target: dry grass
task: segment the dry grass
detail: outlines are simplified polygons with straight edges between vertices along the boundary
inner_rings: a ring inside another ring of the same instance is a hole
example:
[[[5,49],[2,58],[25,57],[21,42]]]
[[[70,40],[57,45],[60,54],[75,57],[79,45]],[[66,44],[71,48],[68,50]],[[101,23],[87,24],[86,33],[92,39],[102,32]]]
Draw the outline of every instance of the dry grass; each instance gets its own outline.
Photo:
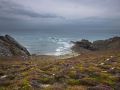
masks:
[[[57,57],[49,56],[34,56],[30,57],[26,60],[23,60],[25,59],[19,57],[7,58],[0,58],[0,90],[41,90],[39,89],[46,90],[87,90],[88,87],[92,87],[103,84],[104,85],[110,86],[112,88],[116,88],[117,83],[120,82],[120,76],[115,76],[118,75],[120,72],[120,51],[108,51],[104,52],[97,52],[93,53],[93,52],[79,55],[81,56],[79,56],[67,59],[62,59],[62,60],[55,58]]]

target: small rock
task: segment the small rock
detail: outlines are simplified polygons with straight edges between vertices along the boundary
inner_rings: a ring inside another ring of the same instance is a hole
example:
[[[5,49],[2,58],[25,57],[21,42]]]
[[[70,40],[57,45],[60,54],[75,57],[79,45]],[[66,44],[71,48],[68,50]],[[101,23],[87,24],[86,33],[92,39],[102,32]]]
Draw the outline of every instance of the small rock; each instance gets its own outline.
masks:
[[[41,84],[42,89],[43,88],[46,88],[50,86],[49,84]]]
[[[54,76],[55,76],[55,74],[51,74]]]
[[[113,56],[110,56],[110,58],[113,58]]]
[[[104,65],[106,63],[100,63],[100,65]]]
[[[109,58],[105,60],[107,61],[111,60],[109,59]]]
[[[108,71],[100,71],[106,73]]]
[[[0,79],[3,79],[7,77],[7,75],[3,75],[5,76],[1,76]]]
[[[74,67],[70,67],[73,69],[74,69]]]
[[[115,67],[112,67],[111,70],[115,69]]]

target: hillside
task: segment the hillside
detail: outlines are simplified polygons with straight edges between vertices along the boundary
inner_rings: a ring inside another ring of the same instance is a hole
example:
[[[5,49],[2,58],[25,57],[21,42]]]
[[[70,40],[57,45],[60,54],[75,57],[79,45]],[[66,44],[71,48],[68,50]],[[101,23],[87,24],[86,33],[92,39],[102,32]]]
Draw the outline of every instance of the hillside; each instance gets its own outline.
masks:
[[[0,60],[0,90],[119,90],[120,88],[120,50],[118,49],[108,49],[104,50],[91,50],[86,53],[82,53],[74,57],[67,58],[61,59],[54,56],[44,56],[46,55],[38,56],[29,56],[29,57],[25,59],[21,57],[1,57]],[[109,45],[113,45],[115,44],[110,43],[109,44]]]
[[[120,86],[120,51],[107,51],[105,52],[98,52],[82,54],[79,56],[67,59],[57,59],[53,57],[47,56],[40,56],[30,57],[29,59],[25,60],[24,60],[21,58],[1,58],[0,61],[0,90],[114,90],[119,90]]]

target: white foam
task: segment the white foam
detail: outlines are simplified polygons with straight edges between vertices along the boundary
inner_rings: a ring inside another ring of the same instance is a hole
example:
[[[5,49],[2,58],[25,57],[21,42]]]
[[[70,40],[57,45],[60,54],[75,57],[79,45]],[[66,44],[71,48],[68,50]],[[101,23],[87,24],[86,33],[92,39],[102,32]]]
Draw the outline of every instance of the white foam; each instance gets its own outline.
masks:
[[[31,54],[42,55],[40,54],[45,55],[55,55],[59,56],[57,55],[62,55],[70,53],[71,51],[72,44],[68,42],[72,41],[71,40],[70,38],[66,38],[62,37],[62,38],[58,36],[52,36],[54,37],[48,36],[46,37],[36,36],[33,38],[30,36],[24,36],[26,37],[27,37],[27,38],[23,39],[22,38],[18,38],[19,41],[29,50]],[[29,39],[28,37],[30,37]]]
[[[63,42],[61,38],[58,43],[57,41],[58,45],[60,45],[60,47],[59,47],[54,51],[57,51],[53,54],[57,56],[67,54],[71,52],[71,49],[70,48],[74,45],[72,44],[64,41]]]

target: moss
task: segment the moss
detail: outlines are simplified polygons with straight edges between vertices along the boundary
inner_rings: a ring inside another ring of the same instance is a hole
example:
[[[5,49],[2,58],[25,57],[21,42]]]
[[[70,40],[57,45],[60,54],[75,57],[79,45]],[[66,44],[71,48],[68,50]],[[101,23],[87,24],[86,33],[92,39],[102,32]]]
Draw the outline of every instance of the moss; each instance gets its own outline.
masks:
[[[79,85],[80,83],[81,82],[77,79],[68,79],[67,82],[67,84],[72,85]]]
[[[110,86],[114,85],[117,80],[117,78],[108,73],[101,73],[97,76],[93,76],[93,77],[97,82],[105,84],[112,85]]]
[[[32,90],[31,86],[28,80],[24,79],[20,89],[18,90]]]
[[[94,66],[89,66],[87,69],[89,72],[99,71],[101,70],[96,67]]]
[[[39,81],[40,83],[47,84],[53,84],[55,80],[53,79],[55,78],[47,77],[42,77],[44,78],[40,78]]]
[[[76,57],[71,59],[64,60],[60,60],[54,61],[56,60],[49,58],[51,57],[44,56],[36,57],[31,60],[21,60],[21,58],[14,58],[16,59],[11,58],[6,60],[0,60],[0,76],[8,75],[8,77],[4,78],[3,82],[1,82],[1,87],[0,89],[11,90],[15,89],[18,90],[20,87],[20,90],[30,90],[33,88],[29,85],[32,84],[28,81],[31,80],[35,80],[39,83],[38,84],[44,85],[49,83],[50,87],[43,87],[43,89],[41,90],[64,90],[64,87],[60,86],[58,85],[63,84],[65,85],[65,87],[71,87],[67,90],[83,90],[78,86],[85,86],[85,87],[90,86],[95,86],[100,84],[110,86],[115,87],[119,81],[114,75],[118,73],[119,73],[120,67],[120,57],[115,56],[116,58],[115,62],[111,63],[110,64],[105,62],[105,61],[107,57],[108,59],[109,55],[103,55],[105,58],[105,59],[100,57],[102,56],[96,54],[92,57],[91,55],[81,55],[80,57]],[[113,71],[116,73],[110,74],[112,72],[107,72],[113,67],[114,67]],[[107,64],[105,64],[100,66],[99,63],[103,63],[102,62]],[[60,87],[62,89],[56,89],[56,87]],[[54,85],[55,83],[59,83],[55,86]],[[84,87],[80,87],[83,88],[85,88]],[[85,90],[87,89],[82,89]],[[11,89],[10,87],[11,85]]]
[[[82,64],[77,64],[75,67],[76,69],[82,72],[83,70],[84,72],[84,68]]]
[[[68,74],[69,77],[74,79],[78,78],[76,76],[76,71],[69,71]]]
[[[81,79],[80,82],[81,85],[94,86],[98,84],[98,82],[93,78],[88,77]]]
[[[0,90],[7,90],[3,87],[0,87]]]
[[[55,66],[51,68],[50,67],[49,71],[54,72],[54,73],[59,71],[61,69],[57,66]]]

